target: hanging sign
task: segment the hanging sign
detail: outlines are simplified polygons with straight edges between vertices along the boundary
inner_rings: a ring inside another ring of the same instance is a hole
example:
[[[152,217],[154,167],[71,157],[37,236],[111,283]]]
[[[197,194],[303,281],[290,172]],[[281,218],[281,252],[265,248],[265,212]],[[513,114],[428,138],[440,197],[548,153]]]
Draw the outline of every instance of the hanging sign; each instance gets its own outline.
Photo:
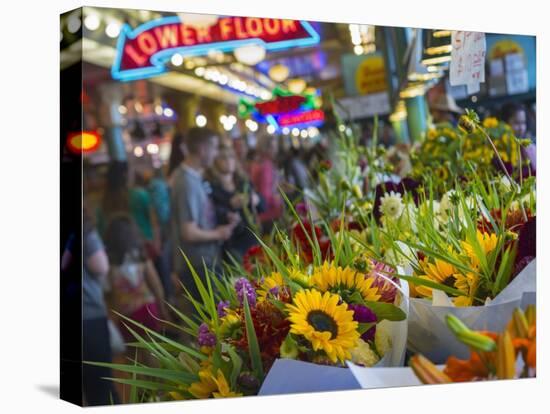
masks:
[[[313,109],[315,110],[310,110],[293,113],[285,114],[278,117],[278,123],[280,127],[301,126],[317,126],[323,123],[325,116],[323,111],[319,109]]]
[[[485,81],[485,61],[486,47],[485,34],[480,32],[457,31],[453,31],[451,37],[452,49],[451,53],[450,76],[450,86],[466,85],[469,94],[475,93],[479,91],[479,84]]]
[[[356,88],[360,95],[365,95],[378,93],[387,91],[386,73],[384,60],[382,55],[373,53],[375,54],[366,55],[364,59],[360,62],[356,70],[355,78],[356,84]]]
[[[261,115],[267,116],[268,115],[277,115],[283,113],[287,113],[299,109],[300,107],[306,100],[304,96],[296,95],[291,95],[289,96],[281,96],[269,101],[259,102],[255,104],[255,107]]]
[[[193,56],[206,55],[209,50],[228,52],[240,47],[253,44],[261,45],[267,50],[281,50],[296,47],[312,46],[320,42],[319,35],[309,22],[296,20],[242,17],[220,17],[215,24],[208,27],[196,27],[181,20],[179,16],[170,16],[146,22],[133,30],[128,24],[123,25],[117,44],[115,60],[111,70],[113,78],[119,80],[134,80],[158,75],[166,72],[166,63],[175,52],[185,56]]]
[[[245,99],[241,99],[239,103],[239,116],[243,118],[251,117],[257,121],[271,124],[277,129],[284,127],[295,126],[320,126],[324,121],[324,113],[320,108],[320,101],[317,93],[312,93],[294,94],[277,86],[272,92],[273,98],[265,101],[259,100],[255,102],[251,102]]]

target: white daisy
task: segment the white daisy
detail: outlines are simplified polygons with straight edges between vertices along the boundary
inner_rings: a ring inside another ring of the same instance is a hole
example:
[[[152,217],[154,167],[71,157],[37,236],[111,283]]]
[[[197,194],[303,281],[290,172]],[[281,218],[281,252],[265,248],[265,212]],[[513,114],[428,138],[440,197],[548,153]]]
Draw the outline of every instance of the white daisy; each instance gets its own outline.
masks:
[[[405,207],[403,203],[401,194],[391,191],[390,194],[387,193],[381,198],[380,211],[385,217],[396,220],[401,216]]]

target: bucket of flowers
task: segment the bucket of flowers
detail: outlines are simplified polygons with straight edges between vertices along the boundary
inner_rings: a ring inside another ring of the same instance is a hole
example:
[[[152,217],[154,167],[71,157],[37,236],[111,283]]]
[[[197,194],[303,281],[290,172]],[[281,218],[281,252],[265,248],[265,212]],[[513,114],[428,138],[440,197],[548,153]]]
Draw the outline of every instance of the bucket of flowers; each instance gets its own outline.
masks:
[[[535,295],[535,234],[536,224],[535,177],[523,177],[520,168],[510,174],[505,168],[479,170],[471,163],[467,179],[459,180],[439,198],[438,196],[439,178],[427,178],[422,189],[417,190],[417,204],[409,194],[386,193],[380,208],[382,213],[380,229],[381,239],[386,241],[385,260],[400,264],[408,270],[401,278],[409,282],[411,293],[408,346],[412,351],[421,353],[440,364],[450,355],[466,356],[469,351],[446,330],[445,317],[450,313],[460,318],[474,329],[502,330],[514,308],[526,303],[533,303]],[[482,129],[473,119],[474,128]]]

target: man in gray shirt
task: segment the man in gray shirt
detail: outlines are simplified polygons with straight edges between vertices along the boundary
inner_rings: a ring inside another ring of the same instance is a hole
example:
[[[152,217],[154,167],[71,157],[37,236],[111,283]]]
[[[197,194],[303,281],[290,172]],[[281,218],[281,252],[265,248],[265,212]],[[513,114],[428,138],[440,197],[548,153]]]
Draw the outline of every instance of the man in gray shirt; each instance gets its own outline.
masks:
[[[203,260],[208,268],[214,270],[219,263],[221,243],[229,238],[238,221],[238,216],[229,217],[229,224],[217,226],[214,207],[209,194],[209,185],[203,179],[203,171],[211,165],[218,152],[218,137],[215,132],[205,128],[191,128],[184,141],[186,158],[175,171],[172,184],[172,226],[174,245],[174,270],[188,289],[196,298],[197,290],[193,278],[181,251],[185,254],[197,273],[204,279],[204,269]]]

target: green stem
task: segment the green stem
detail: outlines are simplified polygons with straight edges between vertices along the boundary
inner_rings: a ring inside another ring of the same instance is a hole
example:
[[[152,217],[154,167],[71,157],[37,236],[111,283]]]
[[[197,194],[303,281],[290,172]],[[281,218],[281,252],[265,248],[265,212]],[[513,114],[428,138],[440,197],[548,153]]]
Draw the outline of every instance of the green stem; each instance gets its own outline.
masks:
[[[487,133],[484,128],[482,128],[478,125],[477,127],[483,134],[490,144],[495,154],[502,169],[509,181],[514,187],[514,193],[516,190],[515,185],[518,185],[512,178],[508,172],[500,155],[494,143],[490,137]],[[528,219],[524,208],[522,203],[520,201],[520,205],[524,222],[527,222]]]

